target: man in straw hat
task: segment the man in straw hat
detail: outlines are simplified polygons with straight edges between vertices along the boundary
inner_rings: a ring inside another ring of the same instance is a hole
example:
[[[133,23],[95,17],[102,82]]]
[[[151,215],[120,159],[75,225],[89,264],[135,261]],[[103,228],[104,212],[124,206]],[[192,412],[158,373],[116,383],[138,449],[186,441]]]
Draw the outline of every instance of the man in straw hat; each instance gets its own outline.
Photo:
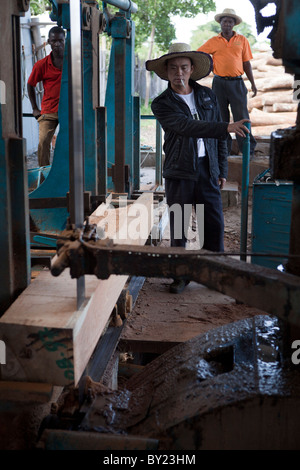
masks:
[[[146,61],[146,70],[153,71],[161,78],[168,81],[168,88],[152,101],[152,110],[164,130],[164,146],[165,158],[163,172],[167,203],[169,207],[170,217],[171,246],[185,247],[187,239],[187,232],[192,206],[197,207],[196,211],[199,231],[204,234],[204,244],[200,241],[200,245],[205,249],[213,251],[224,251],[224,224],[220,188],[224,185],[227,175],[227,155],[226,140],[228,133],[233,132],[244,138],[248,130],[244,123],[247,119],[232,123],[222,122],[215,94],[207,87],[202,86],[196,82],[210,73],[212,69],[212,59],[208,54],[191,50],[189,44],[177,43],[171,46],[168,53],[157,59]],[[179,293],[184,289],[188,282],[176,279],[170,287],[170,292]],[[199,206],[204,207],[204,227],[198,210]]]
[[[234,26],[240,24],[242,20],[233,9],[227,8],[222,11],[224,12],[215,15],[215,21],[221,25],[221,33],[205,42],[198,50],[212,55],[214,76],[212,88],[216,95],[219,103],[222,119],[228,121],[230,116],[229,107],[230,106],[234,121],[244,118],[249,118],[247,103],[247,89],[241,76],[245,73],[251,84],[254,97],[257,92],[250,61],[252,58],[252,54],[249,42],[244,36],[233,31]],[[253,156],[256,144],[254,137],[250,133],[250,154]],[[237,135],[237,140],[240,152],[243,150],[243,142],[241,137]],[[232,140],[230,135],[227,142],[228,148],[228,156],[231,152]]]

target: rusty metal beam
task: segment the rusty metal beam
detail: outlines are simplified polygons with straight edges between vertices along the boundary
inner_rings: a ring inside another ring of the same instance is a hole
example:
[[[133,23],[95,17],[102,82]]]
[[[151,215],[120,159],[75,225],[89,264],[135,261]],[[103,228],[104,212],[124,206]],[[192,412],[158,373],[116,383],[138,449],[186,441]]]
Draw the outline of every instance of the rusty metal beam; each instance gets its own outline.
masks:
[[[131,274],[137,276],[175,278],[189,279],[230,296],[240,301],[295,324],[300,325],[299,307],[300,303],[300,278],[291,274],[282,273],[276,270],[257,266],[222,255],[213,255],[208,252],[196,252],[189,254],[182,248],[173,249],[153,248],[146,245],[137,250],[134,246],[118,246],[113,249],[105,248],[98,251],[96,255],[97,265],[94,272],[98,278],[109,276],[109,274]]]
[[[188,251],[183,248],[160,248],[148,246],[137,247],[128,245],[105,245],[106,241],[87,242],[77,240],[68,242],[64,245],[51,269],[52,274],[57,276],[69,265],[71,277],[76,278],[83,274],[93,274],[102,279],[106,279],[112,274],[151,277],[188,279],[204,285],[249,305],[260,309],[296,325],[300,325],[299,307],[300,303],[300,278],[294,275],[255,265],[232,258],[222,253],[218,254],[206,251]]]

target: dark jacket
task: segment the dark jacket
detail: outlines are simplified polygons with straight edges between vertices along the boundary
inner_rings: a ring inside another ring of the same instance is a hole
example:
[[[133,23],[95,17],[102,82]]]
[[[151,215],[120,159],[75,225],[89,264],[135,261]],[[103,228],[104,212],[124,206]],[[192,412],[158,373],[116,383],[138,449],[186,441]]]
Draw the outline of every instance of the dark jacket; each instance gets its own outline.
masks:
[[[217,179],[220,177],[227,178],[228,165],[227,158],[227,146],[225,140],[228,135],[227,131],[228,123],[222,122],[216,97],[212,90],[207,87],[202,86],[190,79],[190,84],[194,89],[196,105],[200,120],[194,120],[186,103],[176,95],[169,84],[168,88],[154,100],[151,106],[153,113],[160,123],[165,133],[164,149],[165,155],[163,174],[164,178],[197,180],[196,172],[197,150],[197,138],[203,138],[207,154],[209,158],[209,165],[211,177]]]

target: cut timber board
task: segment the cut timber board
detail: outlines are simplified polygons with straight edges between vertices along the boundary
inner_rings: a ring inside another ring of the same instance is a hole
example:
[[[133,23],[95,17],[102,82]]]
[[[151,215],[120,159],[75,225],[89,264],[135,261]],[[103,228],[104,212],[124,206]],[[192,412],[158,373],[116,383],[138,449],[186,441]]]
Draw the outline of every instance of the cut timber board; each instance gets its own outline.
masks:
[[[56,385],[77,384],[89,360],[100,337],[105,330],[108,320],[128,277],[113,275],[106,280],[99,280],[93,276],[85,275],[86,301],[80,310],[76,309],[77,298],[76,279],[71,279],[68,268],[59,277],[53,277],[49,271],[43,271],[17,299],[0,319],[0,337],[6,347],[6,364],[1,365],[1,379],[12,381],[41,382]],[[102,204],[91,216],[90,223],[96,223],[104,229],[107,236],[116,240],[117,244],[144,245],[152,228],[153,206],[153,195],[149,193],[142,195],[132,204],[125,209],[119,210],[107,205],[104,214]],[[116,223],[110,222],[117,219]]]

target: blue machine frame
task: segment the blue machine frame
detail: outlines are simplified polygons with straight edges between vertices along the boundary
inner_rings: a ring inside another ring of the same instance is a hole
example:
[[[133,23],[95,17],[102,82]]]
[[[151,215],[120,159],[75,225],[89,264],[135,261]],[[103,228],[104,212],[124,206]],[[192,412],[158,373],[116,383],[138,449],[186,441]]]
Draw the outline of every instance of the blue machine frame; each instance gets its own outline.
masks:
[[[60,16],[58,13],[58,6],[53,10],[51,19],[57,21],[58,24],[67,30],[66,43],[64,57],[59,107],[58,113],[60,126],[56,142],[52,166],[46,179],[38,188],[29,194],[30,199],[48,198],[50,200],[54,198],[65,198],[69,190],[69,108],[68,85],[68,53],[70,41],[70,29],[69,4],[62,4]],[[92,36],[92,32],[85,30],[83,33],[83,83],[84,111],[84,131],[87,138],[84,141],[84,160],[85,190],[91,192],[94,196],[96,193],[97,168],[96,147],[96,139],[95,110],[93,104],[93,97]],[[69,215],[67,207],[48,207],[37,209],[30,208],[31,221],[37,230],[43,232],[57,233],[64,229]],[[52,4],[57,4],[53,0]]]
[[[107,123],[98,123],[106,115],[98,104],[99,99],[95,90],[94,78],[95,45],[93,41],[95,33],[92,28],[92,24],[86,25],[86,11],[93,8],[99,9],[98,3],[85,1],[82,5],[82,34],[84,125],[84,172],[85,192],[96,199],[100,194],[105,201],[107,189],[116,193],[127,193],[129,198],[133,189],[139,189],[139,168],[135,160],[140,161],[140,152],[137,144],[139,123],[136,116],[139,112],[134,95],[134,50],[135,32],[134,23],[130,20],[131,11],[120,11],[111,18],[106,20],[105,32],[113,37],[105,102]],[[68,81],[68,51],[70,40],[69,4],[58,4],[55,0],[51,0],[53,8],[51,19],[67,30],[59,108],[58,112],[60,127],[56,142],[52,166],[47,177],[40,186],[29,194],[31,222],[33,229],[45,233],[58,233],[65,229],[69,215],[66,203],[66,196],[69,191],[69,114]],[[106,17],[106,4],[104,3],[104,17]],[[44,208],[44,200],[48,201]],[[53,200],[53,208],[49,201]]]
[[[20,32],[20,18],[27,10],[29,6],[22,2],[12,1],[1,4],[1,30],[4,47],[2,53],[0,67],[1,84],[5,85],[6,99],[0,100],[0,213],[1,225],[0,238],[1,260],[0,305],[0,316],[30,282],[31,269],[30,260],[28,192],[27,175],[25,166],[26,142],[22,135],[21,80],[20,82],[21,73],[20,60],[21,55]]]
[[[31,279],[30,231],[39,235],[43,245],[53,246],[54,238],[65,229],[69,219],[68,203],[70,199],[69,126],[69,72],[70,14],[69,3],[51,0],[52,8],[51,19],[67,30],[58,115],[60,126],[51,167],[37,173],[46,179],[29,192],[28,185],[29,176],[26,170],[26,142],[23,138],[22,118],[20,17],[28,11],[29,3],[16,0],[3,3],[1,20],[3,41],[8,45],[2,56],[0,67],[1,86],[5,83],[6,90],[1,89],[1,98],[5,90],[10,101],[0,103],[1,210],[3,226],[1,232],[1,257],[3,264],[0,292],[0,314],[6,310],[20,292],[26,288]],[[81,19],[83,95],[84,189],[86,204],[85,215],[89,215],[91,208],[106,200],[108,187],[116,192],[127,191],[129,198],[132,189],[139,189],[139,163],[140,159],[139,136],[139,98],[133,96],[134,44],[134,24],[129,17],[137,6],[129,0],[114,0],[107,2],[120,8],[119,13],[106,18],[106,2],[102,16],[97,1],[81,1]],[[99,35],[103,32],[110,34],[113,39],[107,88],[106,107],[99,107],[99,70],[98,59]],[[108,181],[107,160],[115,167],[114,176]],[[122,108],[122,113],[115,117],[116,110]],[[122,86],[115,82],[122,77]]]
[[[289,252],[290,237],[291,215],[293,192],[293,183],[288,181],[280,181],[264,180],[263,175],[259,175],[253,182],[252,217],[252,253],[263,253],[275,255],[284,254],[288,256]],[[284,265],[287,259],[281,256],[275,257],[252,256],[250,262],[263,266],[276,269],[280,265]]]

